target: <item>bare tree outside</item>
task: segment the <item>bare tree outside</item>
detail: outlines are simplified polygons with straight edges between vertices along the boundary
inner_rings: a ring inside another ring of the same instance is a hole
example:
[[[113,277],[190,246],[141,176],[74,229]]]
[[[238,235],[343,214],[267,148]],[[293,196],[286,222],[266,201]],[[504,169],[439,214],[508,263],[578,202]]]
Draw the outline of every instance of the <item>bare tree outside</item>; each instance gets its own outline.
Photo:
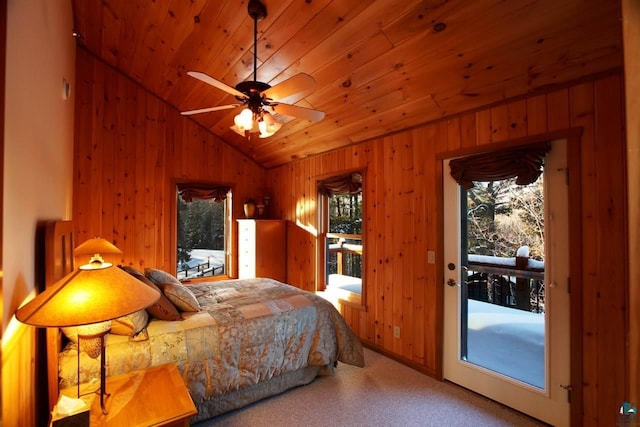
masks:
[[[354,235],[362,235],[362,192],[354,195],[344,194],[333,195],[329,197],[329,232],[332,233]],[[354,277],[362,277],[362,257],[351,254],[345,254],[345,264],[346,270],[342,273]],[[334,254],[328,258],[328,273],[332,274],[338,271],[336,255]],[[345,239],[345,242],[360,245],[362,244],[361,239]]]
[[[225,238],[225,203],[210,200],[194,200],[186,203],[181,197],[177,197],[177,272],[180,277],[191,274],[200,275],[213,275],[224,274],[225,270],[224,262]]]
[[[543,181],[542,176],[532,184],[524,186],[515,184],[515,178],[499,181],[476,183],[473,189],[467,190],[468,248],[468,253],[498,257],[513,257],[520,246],[529,246],[531,259],[544,260],[544,214]]]
[[[466,192],[467,224],[467,251],[469,263],[469,274],[467,280],[470,298],[539,313],[544,312],[544,280],[539,276],[544,274],[544,206],[543,179],[541,175],[536,182],[529,185],[516,185],[515,178],[499,181],[475,183],[474,187]],[[528,270],[528,272],[510,273],[515,270]],[[487,270],[477,264],[479,263],[493,269]]]

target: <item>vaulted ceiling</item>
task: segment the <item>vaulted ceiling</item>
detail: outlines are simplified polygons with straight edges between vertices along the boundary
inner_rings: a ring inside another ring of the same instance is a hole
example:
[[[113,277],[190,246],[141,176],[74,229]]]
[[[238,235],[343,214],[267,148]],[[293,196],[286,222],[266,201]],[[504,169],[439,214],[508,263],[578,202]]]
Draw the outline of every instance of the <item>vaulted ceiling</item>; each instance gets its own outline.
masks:
[[[188,116],[268,168],[487,105],[608,71],[622,66],[620,2],[615,0],[264,0],[268,15],[258,22],[257,57],[257,80],[274,85],[302,72],[315,78],[316,88],[286,99],[290,103],[326,112],[324,120],[317,122],[280,116],[287,121],[272,138],[244,138],[230,130],[237,109]],[[73,0],[77,42],[180,111],[216,106],[238,102],[229,94],[186,75],[189,70],[201,71],[233,87],[241,81],[253,80],[254,22],[247,12],[247,0]]]

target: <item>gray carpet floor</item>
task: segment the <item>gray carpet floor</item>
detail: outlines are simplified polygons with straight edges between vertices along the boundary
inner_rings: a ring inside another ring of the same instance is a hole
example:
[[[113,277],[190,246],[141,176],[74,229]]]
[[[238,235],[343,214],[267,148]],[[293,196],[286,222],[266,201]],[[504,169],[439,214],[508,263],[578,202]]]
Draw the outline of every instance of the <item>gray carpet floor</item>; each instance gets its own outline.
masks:
[[[544,424],[453,384],[437,381],[408,367],[365,348],[365,368],[359,368],[339,363],[334,376],[318,378],[309,385],[300,387],[195,425],[199,427],[225,426],[232,427],[241,426],[245,427],[262,426],[276,427],[285,426],[419,426],[523,426],[546,426]]]

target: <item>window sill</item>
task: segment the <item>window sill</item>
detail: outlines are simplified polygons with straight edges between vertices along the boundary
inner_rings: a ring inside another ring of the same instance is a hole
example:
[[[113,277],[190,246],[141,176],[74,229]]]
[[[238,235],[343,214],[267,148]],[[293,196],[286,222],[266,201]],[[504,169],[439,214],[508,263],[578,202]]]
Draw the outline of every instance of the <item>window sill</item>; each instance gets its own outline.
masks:
[[[357,293],[352,292],[340,289],[326,289],[328,290],[316,292],[316,294],[331,302],[339,311],[341,305],[347,305],[357,310],[361,311],[366,312],[367,310],[366,306],[362,303],[362,295]]]
[[[201,283],[206,282],[211,282],[225,280],[233,279],[233,278],[227,275],[218,275],[216,276],[209,276],[186,279],[184,279],[180,280],[181,283],[188,286],[189,285]]]

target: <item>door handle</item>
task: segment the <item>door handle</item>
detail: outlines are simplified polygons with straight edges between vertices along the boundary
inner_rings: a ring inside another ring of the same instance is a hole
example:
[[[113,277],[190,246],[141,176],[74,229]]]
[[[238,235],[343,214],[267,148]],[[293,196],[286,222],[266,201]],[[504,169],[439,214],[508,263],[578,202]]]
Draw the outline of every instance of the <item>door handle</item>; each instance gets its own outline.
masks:
[[[459,285],[454,279],[450,278],[447,282],[447,285],[453,287],[459,287]]]

